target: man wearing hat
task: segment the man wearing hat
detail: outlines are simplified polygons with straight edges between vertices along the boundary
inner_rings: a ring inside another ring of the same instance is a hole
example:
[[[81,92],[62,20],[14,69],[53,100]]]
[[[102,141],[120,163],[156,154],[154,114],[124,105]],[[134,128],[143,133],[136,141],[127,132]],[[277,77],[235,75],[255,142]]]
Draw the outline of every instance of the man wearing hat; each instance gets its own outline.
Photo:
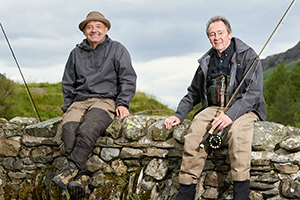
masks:
[[[62,87],[64,99],[64,105],[60,108],[64,111],[62,126],[62,139],[64,143],[65,152],[69,163],[63,168],[61,172],[51,180],[63,189],[68,189],[71,196],[82,196],[90,194],[87,181],[89,177],[86,164],[89,155],[92,151],[99,136],[103,135],[106,129],[112,122],[116,115],[123,119],[129,116],[129,104],[135,93],[136,87],[136,74],[132,66],[130,54],[122,44],[109,38],[107,33],[111,26],[110,22],[100,13],[96,11],[92,11],[87,15],[86,19],[79,24],[79,29],[82,31],[86,38],[72,50],[67,61],[62,81]]]

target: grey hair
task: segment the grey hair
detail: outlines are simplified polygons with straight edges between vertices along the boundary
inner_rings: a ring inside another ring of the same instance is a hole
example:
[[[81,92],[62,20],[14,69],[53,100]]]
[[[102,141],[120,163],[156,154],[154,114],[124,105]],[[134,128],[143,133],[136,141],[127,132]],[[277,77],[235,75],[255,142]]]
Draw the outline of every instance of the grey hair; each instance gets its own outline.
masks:
[[[218,21],[222,21],[226,26],[228,33],[231,33],[232,31],[230,23],[225,17],[221,16],[215,16],[213,17],[207,22],[206,27],[206,33],[209,38],[208,30],[209,26],[213,23]]]

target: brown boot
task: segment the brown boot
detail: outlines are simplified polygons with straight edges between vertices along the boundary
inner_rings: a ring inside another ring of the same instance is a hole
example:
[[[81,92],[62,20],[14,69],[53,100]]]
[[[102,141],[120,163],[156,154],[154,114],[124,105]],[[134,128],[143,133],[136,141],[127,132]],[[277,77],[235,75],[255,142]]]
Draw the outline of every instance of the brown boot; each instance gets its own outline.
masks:
[[[89,196],[91,192],[88,186],[88,184],[89,176],[84,174],[80,174],[75,177],[74,181],[70,182],[68,185],[68,190],[69,194],[73,197],[80,197]]]
[[[63,189],[66,189],[69,182],[71,182],[77,174],[78,172],[78,170],[76,166],[73,162],[71,162],[61,170],[60,173],[53,178],[52,181],[53,182],[57,185]]]

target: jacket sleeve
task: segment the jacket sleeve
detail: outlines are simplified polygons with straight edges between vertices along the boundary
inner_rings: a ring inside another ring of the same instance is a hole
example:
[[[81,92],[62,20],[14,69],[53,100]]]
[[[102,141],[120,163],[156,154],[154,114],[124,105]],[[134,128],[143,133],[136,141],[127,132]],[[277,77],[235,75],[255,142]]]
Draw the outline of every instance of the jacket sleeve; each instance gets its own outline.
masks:
[[[263,73],[261,63],[259,59],[258,59],[245,79],[245,80],[241,87],[234,98],[233,102],[230,106],[229,110],[225,113],[234,121],[242,115],[249,112],[255,112],[255,106],[260,103],[260,98],[262,98],[263,90]],[[247,52],[248,55],[245,56],[245,62],[241,63],[242,67],[245,67],[246,70],[244,71],[243,76],[245,76],[245,75],[252,64],[255,60],[257,56],[253,49],[252,49]],[[244,77],[237,77],[238,79],[242,79]]]
[[[132,64],[130,55],[126,48],[122,45],[120,43],[118,48],[117,48],[115,64],[116,68],[118,83],[118,94],[116,98],[116,106],[124,106],[128,108],[129,108],[130,100],[134,97],[136,89],[136,82],[137,76],[133,67]]]
[[[182,123],[183,121],[189,113],[191,110],[192,112],[193,107],[199,103],[201,99],[200,96],[202,93],[201,88],[203,80],[203,75],[202,71],[200,67],[199,66],[196,72],[190,85],[187,90],[188,92],[181,100],[174,115],[175,116],[179,118]]]
[[[64,105],[61,108],[63,112],[66,112],[69,107],[73,102],[74,96],[72,93],[73,89],[74,89],[73,87],[75,80],[76,77],[75,72],[75,63],[73,50],[70,54],[66,64],[62,80],[62,89],[64,101]]]

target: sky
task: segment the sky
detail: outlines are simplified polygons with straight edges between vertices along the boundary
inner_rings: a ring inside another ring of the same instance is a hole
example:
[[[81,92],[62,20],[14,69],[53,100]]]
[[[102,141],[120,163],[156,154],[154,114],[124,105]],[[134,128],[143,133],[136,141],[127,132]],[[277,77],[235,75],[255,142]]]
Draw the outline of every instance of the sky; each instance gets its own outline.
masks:
[[[131,55],[133,65],[138,77],[136,89],[153,97],[175,110],[180,100],[186,93],[198,65],[197,61],[211,46],[205,32],[207,20],[216,15],[223,15],[230,21],[233,32],[233,36],[241,39],[259,53],[290,4],[292,0],[254,0],[248,1],[240,0],[142,0],[22,0],[0,0],[0,21],[9,40],[26,82],[42,82],[57,83],[61,81],[65,64],[71,50],[85,38],[78,27],[79,23],[84,20],[90,11],[99,11],[110,21],[112,26],[108,33],[109,37],[120,42],[127,48]],[[300,28],[299,24],[300,16],[300,4],[296,0],[293,5],[262,53],[261,58],[283,52],[295,46],[300,40]],[[22,77],[11,53],[2,31],[0,31],[0,73],[17,82],[23,83]]]

